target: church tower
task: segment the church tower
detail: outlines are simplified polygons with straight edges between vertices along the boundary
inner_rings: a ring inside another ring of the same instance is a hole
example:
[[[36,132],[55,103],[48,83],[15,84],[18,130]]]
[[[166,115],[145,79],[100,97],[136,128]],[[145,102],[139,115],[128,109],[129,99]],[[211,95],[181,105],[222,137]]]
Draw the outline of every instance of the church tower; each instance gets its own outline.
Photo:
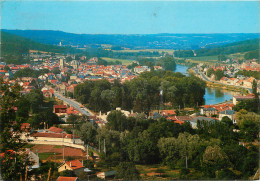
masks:
[[[60,69],[63,69],[64,67],[64,59],[61,58],[60,61]]]

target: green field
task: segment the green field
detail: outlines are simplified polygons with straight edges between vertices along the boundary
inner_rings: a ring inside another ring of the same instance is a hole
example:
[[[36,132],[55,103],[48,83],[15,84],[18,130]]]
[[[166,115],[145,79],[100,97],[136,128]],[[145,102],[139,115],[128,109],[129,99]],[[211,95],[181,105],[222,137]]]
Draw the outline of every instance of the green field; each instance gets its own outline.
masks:
[[[142,49],[138,50],[113,50],[113,52],[160,52],[158,53],[166,52],[170,54],[173,54],[174,50],[168,49]]]
[[[218,56],[204,56],[202,57],[188,57],[187,59],[195,60],[198,61],[207,61],[214,62],[218,61]]]
[[[45,160],[49,157],[55,155],[55,153],[53,152],[47,152],[43,153],[39,153],[39,155],[38,153],[40,160]],[[59,153],[56,153],[57,156]]]
[[[117,59],[105,57],[101,57],[102,59],[109,62],[113,62],[118,61],[122,62],[123,65],[128,65],[132,63],[133,61],[134,60],[121,59]]]

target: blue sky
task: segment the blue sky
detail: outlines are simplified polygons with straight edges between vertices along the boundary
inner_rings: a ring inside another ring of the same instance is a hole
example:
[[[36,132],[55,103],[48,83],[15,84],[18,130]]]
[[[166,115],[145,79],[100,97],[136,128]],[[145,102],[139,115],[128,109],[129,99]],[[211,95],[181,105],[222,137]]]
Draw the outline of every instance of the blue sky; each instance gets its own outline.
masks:
[[[132,2],[128,1],[115,1],[111,2],[97,1],[44,1],[4,1],[1,6],[2,13],[1,26],[2,29],[26,29],[49,30],[59,30],[67,32],[76,33],[105,34],[142,34],[165,33],[260,33],[259,18],[260,6],[258,1],[251,1],[247,2],[241,1],[218,2],[214,1],[201,1],[197,2],[191,1],[186,2],[172,1],[162,1],[158,2],[154,1],[149,2],[145,1]]]

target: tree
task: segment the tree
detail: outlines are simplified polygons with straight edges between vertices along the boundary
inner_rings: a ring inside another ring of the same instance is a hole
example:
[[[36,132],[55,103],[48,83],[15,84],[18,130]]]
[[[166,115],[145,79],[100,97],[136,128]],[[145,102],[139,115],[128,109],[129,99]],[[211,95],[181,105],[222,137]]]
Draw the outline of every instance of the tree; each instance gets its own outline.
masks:
[[[101,92],[101,99],[108,102],[110,107],[110,111],[112,107],[112,103],[115,98],[115,92],[111,90],[105,90]]]
[[[252,89],[252,91],[254,95],[254,100],[255,112],[258,112],[260,106],[259,103],[259,95],[257,91],[257,84],[256,80],[253,80]]]
[[[115,110],[117,111],[112,111],[108,114],[107,119],[108,123],[107,121],[107,127],[114,130],[119,131],[123,131],[127,129],[129,129],[128,121],[125,115],[120,111],[119,111]]]
[[[22,133],[25,137],[26,135],[21,128],[22,119],[19,119],[16,114],[14,109],[16,104],[20,99],[20,88],[16,83],[14,86],[10,87],[6,85],[0,79],[0,90],[4,92],[4,96],[1,97],[0,102],[0,121],[1,125],[0,130],[1,138],[0,136],[1,152],[3,155],[0,160],[1,170],[1,175],[4,180],[19,180],[20,176],[24,176],[25,174],[26,166],[30,166],[31,164],[29,160],[28,156],[25,152],[24,146],[27,144],[26,141],[22,140],[21,137]]]
[[[207,71],[207,76],[210,77],[211,75],[215,73],[215,72],[213,68],[209,68]]]
[[[79,121],[80,116],[73,114],[69,115],[69,116],[66,121],[70,124],[74,125],[73,126],[73,129],[75,127],[75,123]]]
[[[228,168],[230,165],[229,159],[226,154],[219,146],[215,145],[216,146],[208,146],[205,151],[203,155],[203,163],[205,164],[204,166],[204,170],[205,174],[213,178],[216,176],[216,171],[219,170],[226,168]]]
[[[218,55],[218,61],[225,61],[227,59],[225,55]]]
[[[43,95],[41,91],[42,90],[36,89],[33,90],[28,94],[25,96],[26,98],[30,103],[30,108],[32,113],[35,113],[39,112],[41,105],[42,107],[43,101]]]
[[[139,180],[140,178],[139,173],[135,166],[132,162],[121,162],[116,168],[116,179],[131,180]]]
[[[95,140],[97,134],[97,130],[95,126],[89,122],[85,122],[87,123],[83,123],[80,128],[80,134],[82,139],[85,143],[89,143],[89,144],[97,142]]]
[[[233,121],[229,118],[230,117],[224,116],[221,121],[222,122],[229,126],[230,128],[233,124]]]
[[[224,73],[221,69],[217,69],[215,72],[215,76],[216,80],[220,80],[224,75]]]

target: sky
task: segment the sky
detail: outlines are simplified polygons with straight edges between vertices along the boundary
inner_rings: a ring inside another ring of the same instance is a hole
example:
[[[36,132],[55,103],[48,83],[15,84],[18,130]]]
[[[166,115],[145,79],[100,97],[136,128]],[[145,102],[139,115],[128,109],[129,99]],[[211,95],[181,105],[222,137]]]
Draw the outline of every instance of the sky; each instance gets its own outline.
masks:
[[[256,1],[172,1],[95,1],[2,1],[1,6],[1,29],[43,30],[58,30],[66,32],[84,34],[145,34],[168,33],[260,33],[260,3]]]

